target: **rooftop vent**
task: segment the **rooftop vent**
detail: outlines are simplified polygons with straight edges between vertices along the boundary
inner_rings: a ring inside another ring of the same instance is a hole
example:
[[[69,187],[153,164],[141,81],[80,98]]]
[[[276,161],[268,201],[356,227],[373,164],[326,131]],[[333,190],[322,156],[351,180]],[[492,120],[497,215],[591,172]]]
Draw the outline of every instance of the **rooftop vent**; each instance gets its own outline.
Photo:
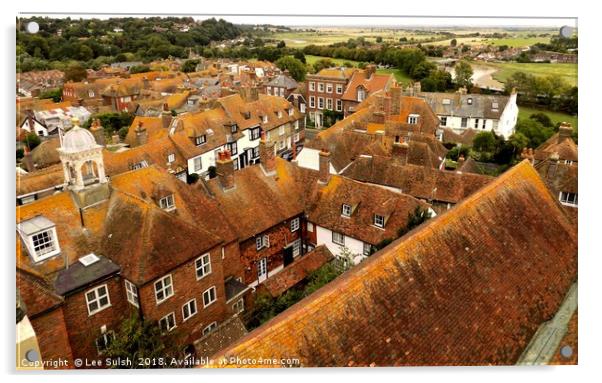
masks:
[[[79,262],[86,267],[91,265],[99,261],[100,260],[98,256],[97,256],[93,253],[91,253],[83,257],[79,258]]]

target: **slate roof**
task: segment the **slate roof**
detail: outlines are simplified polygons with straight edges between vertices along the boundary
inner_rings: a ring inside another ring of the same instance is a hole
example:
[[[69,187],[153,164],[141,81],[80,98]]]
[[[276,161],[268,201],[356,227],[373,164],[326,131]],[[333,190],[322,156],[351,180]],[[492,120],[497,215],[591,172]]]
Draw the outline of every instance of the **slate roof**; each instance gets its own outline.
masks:
[[[421,92],[418,95],[426,100],[432,109],[437,115],[454,116],[474,118],[499,119],[509,99],[509,96],[496,95],[468,94],[429,92]],[[471,105],[468,100],[472,101]]]
[[[266,86],[284,87],[285,89],[290,90],[296,89],[298,87],[298,83],[293,79],[288,76],[282,74],[277,76],[266,84]]]
[[[93,282],[98,281],[120,271],[120,267],[107,258],[103,256],[98,255],[99,260],[91,265],[85,266],[80,262],[76,262],[68,268],[64,269],[59,272],[55,281],[55,289],[58,295],[64,295],[87,285]]]
[[[298,357],[302,366],[492,365],[513,365],[541,323],[554,316],[577,274],[577,231],[530,164],[524,161],[487,185],[454,208],[422,225],[246,336],[214,357],[257,358],[268,354],[271,358]]]
[[[228,302],[235,297],[240,296],[241,294],[249,289],[249,287],[235,278],[230,278],[225,281],[226,301]]]
[[[209,357],[219,351],[229,346],[248,333],[241,319],[237,316],[233,316],[221,324],[214,330],[194,343],[197,358],[204,357]]]

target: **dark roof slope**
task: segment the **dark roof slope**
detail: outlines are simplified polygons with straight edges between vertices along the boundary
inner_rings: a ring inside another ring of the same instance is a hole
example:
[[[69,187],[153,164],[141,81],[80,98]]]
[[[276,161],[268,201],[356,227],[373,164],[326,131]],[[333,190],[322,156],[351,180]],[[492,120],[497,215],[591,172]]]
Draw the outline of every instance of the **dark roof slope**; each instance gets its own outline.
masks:
[[[415,365],[465,365],[514,364],[541,323],[552,318],[577,274],[577,235],[573,226],[530,164],[522,162],[449,211],[421,226],[245,337],[215,357],[257,358],[266,354],[273,358],[299,357],[302,366]]]

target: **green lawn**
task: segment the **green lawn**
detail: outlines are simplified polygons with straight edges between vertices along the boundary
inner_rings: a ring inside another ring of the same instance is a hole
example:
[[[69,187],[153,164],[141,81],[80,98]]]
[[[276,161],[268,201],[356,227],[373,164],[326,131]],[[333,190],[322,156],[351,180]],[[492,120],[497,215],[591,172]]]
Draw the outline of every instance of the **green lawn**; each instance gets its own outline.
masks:
[[[306,60],[307,65],[308,64],[312,64],[312,65],[317,61],[321,59],[328,59],[335,63],[337,65],[341,66],[345,63],[349,63],[356,67],[359,62],[351,60],[339,59],[321,56],[307,55],[305,56]]]
[[[570,123],[576,130],[578,127],[578,120],[577,116],[574,116],[563,113],[549,111],[547,110],[532,108],[521,106],[519,106],[519,119],[524,119],[528,118],[532,113],[542,112],[549,116],[550,118],[555,124],[559,122],[566,122]]]
[[[528,63],[506,62],[502,62],[498,63],[478,63],[481,65],[492,67],[499,69],[493,74],[493,78],[501,82],[505,82],[514,72],[522,72],[531,74],[537,76],[557,75],[566,80],[569,84],[574,86],[577,85],[577,64],[549,63]]]
[[[398,69],[379,69],[378,68],[377,73],[384,74],[393,73],[397,82],[407,86],[408,85],[413,81],[413,80],[404,73]]]

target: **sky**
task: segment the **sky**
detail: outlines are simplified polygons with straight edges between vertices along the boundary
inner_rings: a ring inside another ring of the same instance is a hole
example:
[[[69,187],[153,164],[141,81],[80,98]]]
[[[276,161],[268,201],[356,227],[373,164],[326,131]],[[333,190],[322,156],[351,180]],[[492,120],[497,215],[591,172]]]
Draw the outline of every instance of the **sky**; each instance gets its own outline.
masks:
[[[367,16],[355,17],[317,16],[313,15],[303,16],[296,15],[292,16],[282,15],[273,16],[269,15],[260,15],[246,16],[233,14],[229,15],[202,15],[198,14],[192,16],[199,21],[211,17],[222,18],[230,22],[238,24],[266,24],[292,26],[322,26],[327,27],[362,26],[411,27],[429,26],[440,27],[452,26],[457,27],[489,27],[502,26],[507,27],[511,26],[530,27],[548,27],[559,28],[565,25],[577,27],[577,20],[573,18],[491,18],[485,17],[479,18],[473,17],[469,18],[461,17],[426,17],[410,16],[383,17]],[[52,17],[93,18],[105,18],[125,16],[133,17],[137,16],[144,17],[144,14],[40,14],[35,15]],[[185,14],[173,14],[173,16],[190,16]],[[150,14],[146,16],[160,16],[156,14]]]

